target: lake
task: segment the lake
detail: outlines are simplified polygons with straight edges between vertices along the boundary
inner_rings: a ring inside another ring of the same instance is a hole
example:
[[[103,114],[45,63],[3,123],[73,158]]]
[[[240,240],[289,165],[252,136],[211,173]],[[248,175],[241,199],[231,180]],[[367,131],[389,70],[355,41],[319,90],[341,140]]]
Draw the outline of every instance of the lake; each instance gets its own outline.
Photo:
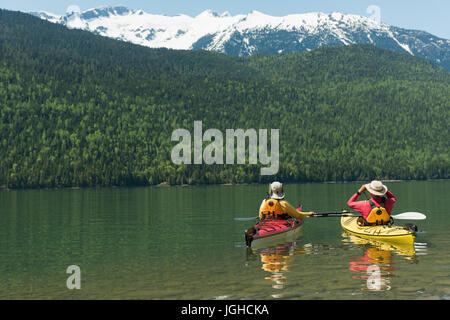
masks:
[[[392,214],[413,211],[425,213],[428,219],[415,222],[419,228],[414,247],[407,249],[363,240],[343,233],[338,217],[306,218],[300,237],[294,242],[256,250],[246,249],[243,231],[252,225],[252,221],[234,221],[235,217],[256,217],[258,208],[268,189],[268,185],[201,186],[160,188],[154,187],[46,190],[4,190],[0,192],[0,299],[351,299],[450,299],[450,238],[448,233],[450,218],[448,207],[450,181],[386,182],[398,200]],[[349,183],[285,184],[286,199],[294,206],[302,203],[304,211],[333,212],[347,209],[346,202],[362,183]],[[68,290],[66,283],[71,274],[66,269],[73,265],[80,267],[81,289]],[[401,225],[410,221],[396,220]]]

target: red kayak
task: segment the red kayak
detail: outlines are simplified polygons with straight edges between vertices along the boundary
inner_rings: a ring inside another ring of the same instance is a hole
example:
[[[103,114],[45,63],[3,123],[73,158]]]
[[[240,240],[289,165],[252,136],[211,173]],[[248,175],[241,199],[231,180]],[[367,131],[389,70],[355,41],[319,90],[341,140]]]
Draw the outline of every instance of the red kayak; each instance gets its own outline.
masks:
[[[290,242],[295,240],[300,234],[300,228],[303,222],[303,219],[265,219],[245,231],[245,238],[247,247],[260,248],[273,244]]]

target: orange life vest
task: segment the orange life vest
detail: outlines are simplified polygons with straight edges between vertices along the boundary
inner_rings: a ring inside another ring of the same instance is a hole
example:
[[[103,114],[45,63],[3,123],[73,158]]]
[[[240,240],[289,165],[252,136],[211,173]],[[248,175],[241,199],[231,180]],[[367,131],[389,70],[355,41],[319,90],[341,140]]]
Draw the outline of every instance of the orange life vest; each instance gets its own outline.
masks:
[[[289,215],[283,211],[279,202],[279,200],[270,198],[265,200],[264,204],[261,210],[262,218],[263,219],[288,219]]]
[[[385,198],[384,200],[383,198],[382,203],[379,207],[375,205],[375,203],[370,200],[369,201],[370,204],[372,209],[370,213],[366,219],[367,223],[371,225],[381,225],[388,224],[391,218],[384,205]]]

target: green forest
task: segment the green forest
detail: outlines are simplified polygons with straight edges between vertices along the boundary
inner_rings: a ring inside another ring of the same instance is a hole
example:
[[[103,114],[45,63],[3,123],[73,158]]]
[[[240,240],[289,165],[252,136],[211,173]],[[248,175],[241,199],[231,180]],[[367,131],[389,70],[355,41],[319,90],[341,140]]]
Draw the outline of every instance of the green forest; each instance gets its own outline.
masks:
[[[282,181],[293,182],[348,181],[379,179],[450,179],[450,73],[426,60],[368,45],[322,48],[308,52],[277,55],[258,55],[242,58],[204,51],[153,49],[66,28],[23,13],[0,10],[0,188],[19,188],[154,185],[164,182],[171,184],[210,184]],[[175,165],[171,160],[171,150],[177,144],[170,139],[174,129],[184,128],[192,132],[195,120],[202,120],[204,129],[280,129],[280,168],[275,176],[260,176],[260,164],[232,165]]]

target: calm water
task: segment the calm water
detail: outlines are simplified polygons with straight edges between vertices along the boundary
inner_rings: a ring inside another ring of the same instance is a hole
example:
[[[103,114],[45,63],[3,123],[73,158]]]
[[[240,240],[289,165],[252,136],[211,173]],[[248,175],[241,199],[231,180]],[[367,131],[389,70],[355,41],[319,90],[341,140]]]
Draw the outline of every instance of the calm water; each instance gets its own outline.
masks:
[[[246,249],[242,232],[253,222],[237,222],[232,218],[256,216],[261,199],[265,196],[268,186],[260,185],[154,188],[112,188],[100,189],[0,191],[0,299],[304,299],[450,299],[450,238],[449,233],[450,215],[448,211],[450,181],[418,182],[393,182],[387,184],[398,199],[393,214],[409,211],[426,213],[428,220],[416,221],[420,231],[414,248],[395,248],[385,244],[369,243],[343,234],[338,218],[308,218],[302,228],[302,234],[296,242],[256,251]],[[286,184],[287,200],[294,205],[301,203],[305,209],[320,212],[340,211],[346,207],[346,201],[361,184],[355,183],[340,184]],[[67,268],[71,265],[78,265],[81,271],[81,290],[70,290],[66,288]],[[409,221],[397,220],[401,225]]]

